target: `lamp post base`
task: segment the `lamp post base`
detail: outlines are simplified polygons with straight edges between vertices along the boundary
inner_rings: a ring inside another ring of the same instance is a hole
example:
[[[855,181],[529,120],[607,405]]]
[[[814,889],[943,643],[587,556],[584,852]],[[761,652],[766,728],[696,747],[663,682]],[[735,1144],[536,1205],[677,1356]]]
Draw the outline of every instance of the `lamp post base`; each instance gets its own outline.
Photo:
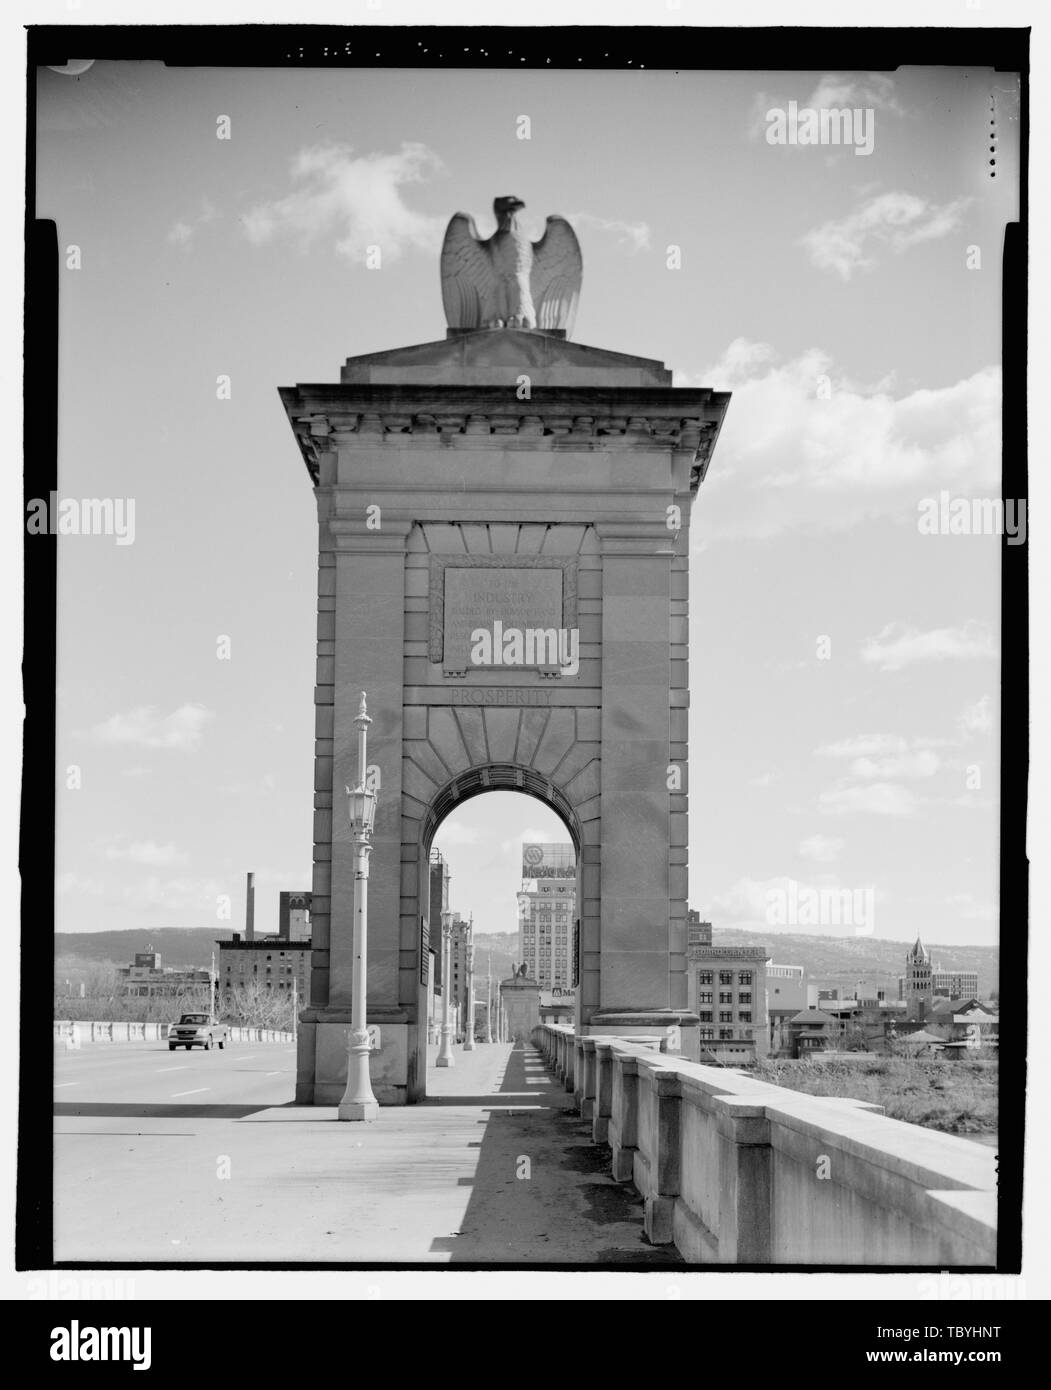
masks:
[[[378,1118],[379,1106],[372,1091],[369,1067],[370,1042],[367,1030],[359,1029],[348,1034],[348,1076],[346,1089],[338,1107],[338,1119],[350,1121],[370,1121]]]
[[[373,1101],[342,1101],[338,1108],[338,1120],[343,1121],[372,1121],[377,1119],[379,1114],[379,1102]]]
[[[452,1030],[451,1026],[441,1028],[441,1044],[439,1053],[435,1061],[435,1066],[441,1068],[453,1067],[456,1063],[452,1048]]]

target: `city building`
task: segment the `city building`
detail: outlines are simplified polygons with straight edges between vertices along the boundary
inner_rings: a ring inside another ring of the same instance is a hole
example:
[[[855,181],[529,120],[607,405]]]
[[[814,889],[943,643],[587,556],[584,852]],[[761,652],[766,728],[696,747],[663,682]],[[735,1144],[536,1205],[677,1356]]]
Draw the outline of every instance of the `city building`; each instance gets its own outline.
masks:
[[[900,998],[906,1001],[928,997],[932,992],[932,983],[931,979],[932,969],[930,953],[923,945],[921,939],[917,936],[917,940],[906,956],[906,973],[899,981]]]
[[[311,920],[310,916],[312,897],[311,891],[280,891],[279,896],[278,935],[280,939],[291,941],[309,941],[311,937]]]
[[[540,1022],[547,1024],[573,1026],[575,1018],[575,991],[556,988],[551,990],[542,990],[539,997],[539,1012]]]
[[[308,1007],[310,999],[311,942],[290,940],[274,936],[245,940],[238,932],[229,940],[219,940],[218,988],[224,992],[255,985],[268,989],[293,992],[299,1008]]]
[[[923,1027],[940,1037],[951,1047],[967,1050],[998,1045],[999,1015],[990,1011],[974,996],[951,999],[942,999],[935,1003],[928,1014]]]
[[[844,1025],[840,1018],[810,1005],[789,1020],[792,1057],[804,1058],[814,1052],[832,1049],[837,1047],[843,1035]]]
[[[203,990],[205,999],[212,976],[209,969],[183,969],[163,968],[161,954],[151,951],[135,953],[133,964],[122,968],[118,972],[121,979],[121,994],[127,998],[170,997],[180,995],[190,990]]]
[[[767,1006],[767,966],[770,959],[766,948],[714,944],[711,922],[701,922],[696,912],[690,911],[687,918],[688,990],[688,1007],[699,1015],[702,1061],[706,1052],[718,1055],[721,1050],[757,1057],[766,1055],[769,1049]]]
[[[978,973],[974,971],[961,971],[945,970],[936,965],[933,969],[931,977],[932,992],[934,996],[954,999],[978,997]]]
[[[770,1051],[788,1052],[791,1047],[789,1022],[792,1017],[807,1006],[807,980],[804,966],[781,965],[771,962],[766,965],[766,995]]]
[[[978,997],[978,975],[976,971],[962,970],[946,970],[939,964],[932,964],[930,954],[918,937],[916,942],[906,956],[906,973],[898,978],[899,999],[907,1004],[936,997],[951,999]]]
[[[522,879],[519,897],[519,958],[526,965],[529,977],[536,980],[542,990],[572,990],[576,984],[575,955],[576,856],[572,843],[568,842],[523,843],[522,854]]]
[[[247,875],[244,936],[235,932],[230,939],[218,939],[219,959],[216,990],[223,992],[255,986],[265,989],[292,993],[298,1009],[310,1004],[311,956],[310,917],[311,893],[304,891],[283,891],[279,893],[278,931],[276,935],[259,936],[255,930],[255,875],[250,871]]]
[[[469,974],[473,964],[474,949],[473,936],[473,917],[466,919],[457,911],[452,913],[451,978],[451,1000],[456,1012],[457,1020],[467,1021]]]

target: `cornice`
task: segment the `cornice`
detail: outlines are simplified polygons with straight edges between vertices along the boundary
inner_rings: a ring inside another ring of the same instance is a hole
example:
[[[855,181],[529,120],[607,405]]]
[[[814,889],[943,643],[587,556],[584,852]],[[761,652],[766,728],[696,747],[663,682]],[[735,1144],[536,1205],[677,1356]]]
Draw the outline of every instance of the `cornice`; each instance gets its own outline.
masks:
[[[374,401],[371,409],[348,410],[342,401],[338,410],[309,409],[300,414],[286,401],[291,425],[315,486],[320,479],[320,455],[324,452],[363,448],[488,448],[498,441],[499,447],[533,451],[590,450],[660,450],[685,453],[689,456],[691,492],[702,482],[721,425],[722,408],[682,414],[683,402],[667,391],[644,393],[673,399],[640,403],[638,411],[604,410],[596,402],[587,413],[575,413],[560,402],[546,407],[535,398],[512,410],[507,403],[507,393],[501,390],[498,409],[406,411],[402,406],[386,408]],[[478,393],[472,393],[472,404],[479,406]]]

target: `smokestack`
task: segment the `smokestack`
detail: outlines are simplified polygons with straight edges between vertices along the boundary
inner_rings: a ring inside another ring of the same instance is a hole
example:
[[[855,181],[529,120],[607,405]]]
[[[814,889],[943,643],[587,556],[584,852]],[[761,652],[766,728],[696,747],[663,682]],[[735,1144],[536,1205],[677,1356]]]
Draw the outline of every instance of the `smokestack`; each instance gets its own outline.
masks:
[[[246,941],[254,941],[254,872],[247,872],[245,936]]]

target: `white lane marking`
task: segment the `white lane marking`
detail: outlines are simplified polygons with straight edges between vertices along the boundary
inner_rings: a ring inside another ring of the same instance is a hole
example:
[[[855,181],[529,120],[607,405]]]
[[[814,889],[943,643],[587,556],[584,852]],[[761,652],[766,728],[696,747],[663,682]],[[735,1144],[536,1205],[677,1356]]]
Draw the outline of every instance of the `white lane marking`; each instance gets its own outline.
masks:
[[[178,1093],[173,1093],[170,1098],[177,1098],[183,1096],[200,1093],[209,1090],[210,1088],[205,1087],[203,1088],[197,1088]]]
[[[72,1082],[56,1083],[55,1082],[54,1089],[58,1089],[63,1087],[74,1086],[81,1083],[74,1081],[70,1081]]]
[[[172,1071],[188,1069],[187,1065],[182,1065],[178,1066],[174,1066],[157,1069],[158,1072],[170,1072]]]

